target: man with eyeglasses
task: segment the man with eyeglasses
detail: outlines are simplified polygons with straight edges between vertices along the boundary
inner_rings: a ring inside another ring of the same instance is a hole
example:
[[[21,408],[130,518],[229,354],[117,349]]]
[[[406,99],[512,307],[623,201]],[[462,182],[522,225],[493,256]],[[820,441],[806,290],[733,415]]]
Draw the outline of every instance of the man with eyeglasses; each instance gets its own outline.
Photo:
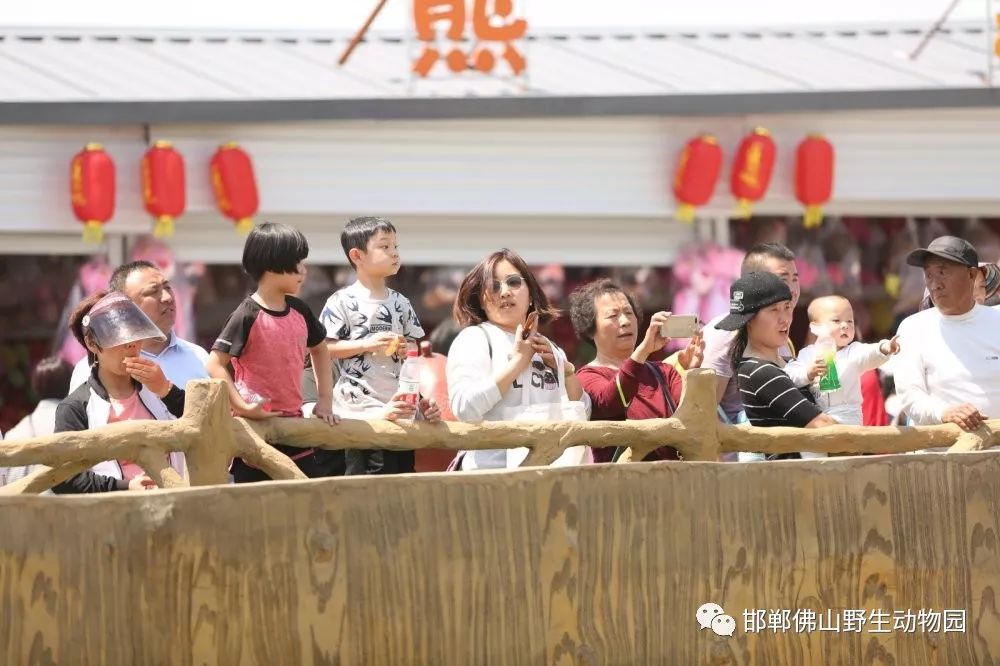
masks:
[[[157,363],[169,381],[183,390],[189,380],[208,377],[204,366],[209,355],[200,346],[180,338],[173,332],[176,316],[176,303],[170,283],[158,267],[149,261],[137,260],[120,266],[112,273],[108,287],[110,291],[121,291],[133,301],[154,323],[167,336],[165,341],[147,340],[141,351],[141,356]],[[70,393],[85,382],[92,371],[86,357],[75,366],[70,384]]]

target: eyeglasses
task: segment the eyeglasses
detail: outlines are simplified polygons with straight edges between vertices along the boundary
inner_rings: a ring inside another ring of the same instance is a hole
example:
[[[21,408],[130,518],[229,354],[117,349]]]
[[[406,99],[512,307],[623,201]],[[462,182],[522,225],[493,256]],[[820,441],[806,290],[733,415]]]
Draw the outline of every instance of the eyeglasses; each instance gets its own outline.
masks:
[[[499,281],[494,280],[491,285],[491,292],[498,295],[501,291],[503,285],[506,285],[510,291],[515,291],[521,288],[524,284],[524,279],[518,275],[511,275]]]

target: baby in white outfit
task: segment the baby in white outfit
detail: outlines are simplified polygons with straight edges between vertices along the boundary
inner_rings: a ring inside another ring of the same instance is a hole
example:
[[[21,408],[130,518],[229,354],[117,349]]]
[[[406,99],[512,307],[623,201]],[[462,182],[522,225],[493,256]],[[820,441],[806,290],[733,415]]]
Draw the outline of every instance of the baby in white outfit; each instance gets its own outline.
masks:
[[[826,296],[812,300],[808,308],[811,326],[825,327],[831,332],[837,347],[835,361],[841,388],[830,392],[820,392],[816,381],[826,374],[826,361],[819,357],[817,345],[809,345],[800,350],[797,359],[787,364],[784,370],[798,387],[811,385],[812,392],[820,409],[841,423],[847,425],[862,425],[862,399],[860,381],[862,373],[879,367],[900,350],[896,338],[868,344],[855,341],[855,327],[853,309],[849,301],[841,296]]]

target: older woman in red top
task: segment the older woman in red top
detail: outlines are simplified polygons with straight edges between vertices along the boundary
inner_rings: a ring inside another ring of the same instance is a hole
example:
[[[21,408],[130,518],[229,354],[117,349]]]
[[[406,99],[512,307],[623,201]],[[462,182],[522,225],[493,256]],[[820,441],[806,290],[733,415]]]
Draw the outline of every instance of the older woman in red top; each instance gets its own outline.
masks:
[[[575,332],[581,340],[592,341],[596,347],[596,359],[576,372],[580,383],[593,402],[592,420],[614,420],[664,418],[671,416],[680,400],[683,379],[677,369],[667,363],[648,361],[651,355],[663,349],[670,339],[661,336],[661,327],[670,318],[670,313],[658,312],[653,315],[643,338],[637,345],[641,312],[631,296],[610,279],[600,279],[578,288],[571,296],[570,313]],[[678,356],[679,364],[686,369],[699,367],[702,361],[704,345],[699,332]],[[678,453],[673,447],[665,446],[652,451],[644,460],[678,460]],[[614,447],[594,448],[595,462],[609,462],[613,459]]]

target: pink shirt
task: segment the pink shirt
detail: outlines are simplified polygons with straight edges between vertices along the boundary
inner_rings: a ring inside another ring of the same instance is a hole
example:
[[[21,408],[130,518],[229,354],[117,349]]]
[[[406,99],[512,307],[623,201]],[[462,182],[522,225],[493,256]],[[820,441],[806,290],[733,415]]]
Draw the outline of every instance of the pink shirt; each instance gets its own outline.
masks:
[[[283,416],[296,417],[302,415],[301,380],[307,351],[325,340],[325,329],[303,301],[288,295],[286,309],[282,311],[268,310],[248,296],[232,315],[212,348],[231,356],[236,382],[270,402],[270,411],[277,412]]]
[[[109,424],[123,421],[142,420],[152,420],[153,416],[139,398],[139,391],[135,390],[128,398],[120,400],[113,398],[109,398],[110,408],[108,419]],[[138,465],[128,460],[119,460],[119,464],[122,470],[123,479],[127,481],[138,476],[142,476],[146,472]]]

